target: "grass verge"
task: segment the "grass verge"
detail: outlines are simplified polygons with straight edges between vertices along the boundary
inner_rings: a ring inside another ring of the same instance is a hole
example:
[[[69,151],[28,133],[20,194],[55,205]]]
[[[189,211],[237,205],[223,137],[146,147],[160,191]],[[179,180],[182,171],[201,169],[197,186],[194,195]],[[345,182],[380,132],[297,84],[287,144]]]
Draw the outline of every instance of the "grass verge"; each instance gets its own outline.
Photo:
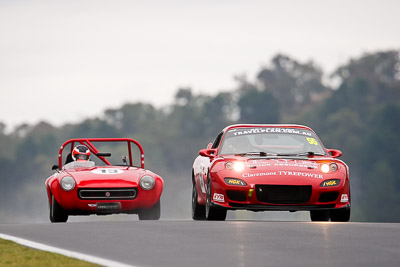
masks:
[[[90,267],[101,266],[76,259],[53,253],[39,250],[23,246],[11,241],[0,239],[0,266],[14,266],[18,267],[22,266],[35,267],[49,266],[56,267],[60,266],[83,267]]]

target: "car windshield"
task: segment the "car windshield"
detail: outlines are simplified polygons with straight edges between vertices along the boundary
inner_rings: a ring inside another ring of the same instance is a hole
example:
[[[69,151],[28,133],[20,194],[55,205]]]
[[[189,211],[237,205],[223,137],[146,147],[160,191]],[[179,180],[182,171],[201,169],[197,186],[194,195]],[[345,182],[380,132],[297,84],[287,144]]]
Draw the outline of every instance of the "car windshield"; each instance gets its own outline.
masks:
[[[304,155],[310,154],[325,155],[325,152],[319,140],[313,132],[309,130],[300,128],[268,127],[257,127],[253,128],[235,128],[230,130],[226,133],[222,142],[219,154],[223,155],[234,154],[244,154],[265,156],[266,155]]]

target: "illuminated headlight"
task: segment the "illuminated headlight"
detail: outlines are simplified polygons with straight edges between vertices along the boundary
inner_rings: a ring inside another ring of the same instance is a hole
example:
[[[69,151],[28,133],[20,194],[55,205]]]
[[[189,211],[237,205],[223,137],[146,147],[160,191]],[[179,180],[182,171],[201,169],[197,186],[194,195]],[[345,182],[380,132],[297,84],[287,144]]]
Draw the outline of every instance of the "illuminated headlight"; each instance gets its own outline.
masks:
[[[155,183],[155,179],[152,176],[146,175],[144,176],[140,179],[140,185],[142,188],[142,189],[146,190],[150,190],[154,187]]]
[[[74,189],[75,185],[76,184],[74,179],[72,177],[68,176],[62,178],[60,184],[63,190],[68,191],[72,191],[70,190]]]
[[[324,163],[323,165],[322,163],[320,170],[321,168],[321,172],[326,173],[331,172],[335,172],[338,168],[337,164],[335,163],[328,164]]]
[[[230,170],[234,170],[238,172],[243,171],[244,169],[244,163],[240,161],[235,161],[237,162],[227,162],[225,166],[226,166],[226,169]]]

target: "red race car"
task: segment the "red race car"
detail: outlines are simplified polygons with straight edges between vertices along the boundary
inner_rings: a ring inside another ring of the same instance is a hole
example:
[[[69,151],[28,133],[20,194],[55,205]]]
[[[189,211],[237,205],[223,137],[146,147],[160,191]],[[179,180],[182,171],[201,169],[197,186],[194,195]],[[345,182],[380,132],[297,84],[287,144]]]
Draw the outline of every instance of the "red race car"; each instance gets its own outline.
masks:
[[[332,149],[326,149],[317,136],[309,127],[297,125],[257,125],[240,124],[226,127],[208,147],[199,151],[199,156],[195,159],[192,170],[192,219],[197,220],[226,220],[227,210],[238,210],[265,211],[269,210],[292,211],[310,211],[311,221],[350,221],[350,195],[349,168],[345,163],[337,158],[341,156],[341,151]]]
[[[59,149],[58,164],[52,167],[56,172],[46,180],[45,184],[49,202],[51,222],[66,222],[69,215],[83,215],[96,214],[101,215],[123,213],[138,214],[140,220],[158,220],[160,216],[160,198],[163,188],[163,179],[158,175],[144,168],[144,156],[142,146],[135,140],[127,138],[84,138],[67,140]]]

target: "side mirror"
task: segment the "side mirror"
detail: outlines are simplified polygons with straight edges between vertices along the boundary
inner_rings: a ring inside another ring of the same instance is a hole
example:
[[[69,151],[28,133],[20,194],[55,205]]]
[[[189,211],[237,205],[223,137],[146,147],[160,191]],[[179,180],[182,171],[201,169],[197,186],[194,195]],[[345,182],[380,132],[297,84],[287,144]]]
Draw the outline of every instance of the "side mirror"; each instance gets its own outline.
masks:
[[[215,157],[216,151],[216,149],[202,149],[199,151],[199,155],[206,157],[213,158],[211,157]]]
[[[334,149],[327,149],[328,154],[335,158],[339,157],[343,154],[342,153],[340,150]]]
[[[54,171],[54,170],[58,170],[59,168],[59,166],[57,165],[53,165],[51,169]]]

